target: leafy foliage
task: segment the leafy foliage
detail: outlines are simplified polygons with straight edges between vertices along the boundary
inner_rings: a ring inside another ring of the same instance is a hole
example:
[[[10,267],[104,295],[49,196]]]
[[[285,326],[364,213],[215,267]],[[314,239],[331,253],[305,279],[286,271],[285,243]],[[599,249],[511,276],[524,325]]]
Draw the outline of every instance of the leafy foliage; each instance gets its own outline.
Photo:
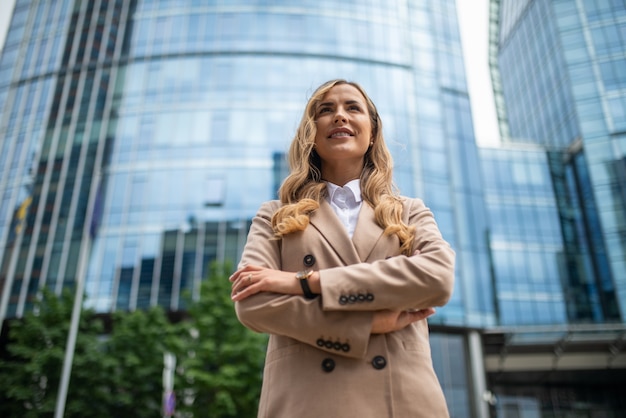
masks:
[[[200,417],[243,418],[256,416],[262,380],[262,368],[264,360],[267,336],[250,331],[241,325],[236,317],[230,295],[230,283],[228,279],[230,269],[228,265],[212,264],[209,279],[203,282],[201,288],[201,296],[189,309],[190,319],[187,324],[191,338],[186,357],[182,359],[181,367],[183,374],[177,383],[181,390],[178,398],[186,397],[188,405],[180,405],[181,410],[190,412],[193,416]]]
[[[102,367],[106,370],[106,383],[111,395],[107,417],[153,417],[162,415],[163,374],[164,352],[176,352],[181,350],[182,342],[177,326],[171,324],[161,308],[153,308],[146,311],[118,312],[113,314],[113,325],[111,334],[103,347]]]
[[[14,320],[11,324],[10,341],[7,345],[8,359],[0,361],[0,416],[33,417],[50,416],[54,414],[74,296],[71,292],[66,291],[58,298],[44,289],[42,300],[37,303],[35,311],[27,313],[22,320]],[[81,316],[74,357],[72,384],[68,390],[67,417],[82,416],[78,411],[85,411],[86,402],[97,416],[102,401],[106,394],[98,383],[102,376],[99,364],[100,357],[97,336],[101,329],[101,323],[93,320],[93,312],[85,310]]]
[[[105,334],[102,319],[89,310],[82,311],[64,417],[147,417],[162,416],[164,352],[176,354],[178,362],[175,386],[177,401],[176,416],[189,417],[243,418],[256,416],[266,341],[266,337],[246,329],[237,320],[230,297],[230,284],[228,280],[228,266],[213,264],[210,276],[201,286],[201,297],[189,305],[188,317],[183,322],[172,324],[161,308],[130,312],[116,312],[111,315],[111,332]],[[68,291],[59,297],[45,290],[34,311],[26,314],[23,319],[10,321],[8,342],[0,362],[0,417],[50,417],[54,414],[70,321],[74,295]]]

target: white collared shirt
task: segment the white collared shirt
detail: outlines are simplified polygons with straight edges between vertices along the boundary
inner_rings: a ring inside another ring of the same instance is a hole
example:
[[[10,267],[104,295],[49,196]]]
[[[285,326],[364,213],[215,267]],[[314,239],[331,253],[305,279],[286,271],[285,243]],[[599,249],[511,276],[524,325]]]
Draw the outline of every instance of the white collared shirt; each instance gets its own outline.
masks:
[[[342,187],[326,181],[328,194],[327,199],[329,203],[341,222],[345,227],[350,237],[353,236],[362,202],[359,178],[349,182]]]

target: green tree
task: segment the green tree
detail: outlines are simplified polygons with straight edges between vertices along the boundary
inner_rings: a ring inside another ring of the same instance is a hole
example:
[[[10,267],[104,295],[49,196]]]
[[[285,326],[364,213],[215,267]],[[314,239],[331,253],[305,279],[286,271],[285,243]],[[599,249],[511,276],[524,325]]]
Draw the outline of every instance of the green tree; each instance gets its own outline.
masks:
[[[238,322],[230,299],[229,266],[212,264],[210,277],[201,285],[201,297],[190,305],[188,319],[173,325],[161,308],[128,312],[115,312],[110,317],[110,333],[106,334],[101,319],[88,309],[82,311],[65,410],[65,417],[153,417],[162,415],[163,373],[163,354],[170,351],[179,359],[175,387],[178,401],[177,410],[180,416],[223,418],[234,417],[243,418],[256,416],[266,341],[266,336],[249,331]],[[33,312],[29,312],[22,319],[10,321],[8,341],[0,359],[0,417],[52,417],[54,413],[74,297],[68,290],[59,297],[44,290]]]
[[[10,332],[6,349],[6,359],[0,359],[0,416],[15,417],[45,417],[54,415],[74,296],[68,289],[59,297],[44,289],[42,298],[36,302],[35,310],[26,314],[22,319],[9,321]],[[69,386],[65,417],[83,417],[86,410],[93,412],[93,416],[103,416],[103,407],[108,396],[106,387],[101,384],[103,376],[100,361],[99,343],[97,337],[102,328],[101,322],[95,319],[92,311],[88,310],[82,312],[76,344],[71,382]]]
[[[195,417],[234,418],[256,417],[262,379],[262,369],[267,341],[267,336],[253,332],[242,326],[237,319],[230,296],[229,272],[233,270],[229,264],[212,263],[208,280],[203,281],[199,299],[190,304],[189,312],[190,318],[187,324],[190,337],[186,356],[180,359],[181,365],[180,370],[182,374],[177,381],[178,411],[185,411]]]
[[[79,329],[65,408],[65,417],[153,417],[162,415],[162,391],[163,355],[166,351],[176,352],[181,350],[183,340],[177,332],[183,328],[170,323],[162,309],[155,308],[145,311],[117,312],[112,315],[112,329],[109,335],[104,334],[102,323],[91,310],[83,310]],[[74,295],[65,291],[60,298],[45,290],[42,299],[38,302],[35,310],[25,315],[23,319],[11,321],[9,339],[6,349],[6,358],[0,360],[0,416],[15,417],[50,417],[54,415]]]
[[[180,353],[183,341],[179,333],[182,328],[171,323],[161,308],[156,307],[145,311],[139,310],[132,312],[115,312],[112,318],[112,331],[105,344],[102,366],[106,372],[106,383],[112,396],[108,409],[108,417],[153,417],[162,415],[163,375],[164,352]]]

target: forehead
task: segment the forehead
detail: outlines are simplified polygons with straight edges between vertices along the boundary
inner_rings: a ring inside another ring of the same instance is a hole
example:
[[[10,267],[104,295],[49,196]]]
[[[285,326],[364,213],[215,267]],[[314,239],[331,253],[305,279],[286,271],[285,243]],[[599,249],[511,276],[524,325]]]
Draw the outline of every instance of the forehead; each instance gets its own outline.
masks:
[[[334,101],[338,102],[353,101],[357,101],[361,103],[365,103],[365,99],[362,93],[355,87],[349,84],[340,84],[334,86],[328,91],[324,95],[321,99],[320,102]]]

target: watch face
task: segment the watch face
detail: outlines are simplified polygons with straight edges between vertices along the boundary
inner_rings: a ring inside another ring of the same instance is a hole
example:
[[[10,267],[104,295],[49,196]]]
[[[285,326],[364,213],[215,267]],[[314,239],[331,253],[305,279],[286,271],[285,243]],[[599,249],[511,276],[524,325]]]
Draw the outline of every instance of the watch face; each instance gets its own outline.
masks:
[[[309,271],[301,271],[296,273],[296,278],[300,280],[306,279],[313,273]]]

